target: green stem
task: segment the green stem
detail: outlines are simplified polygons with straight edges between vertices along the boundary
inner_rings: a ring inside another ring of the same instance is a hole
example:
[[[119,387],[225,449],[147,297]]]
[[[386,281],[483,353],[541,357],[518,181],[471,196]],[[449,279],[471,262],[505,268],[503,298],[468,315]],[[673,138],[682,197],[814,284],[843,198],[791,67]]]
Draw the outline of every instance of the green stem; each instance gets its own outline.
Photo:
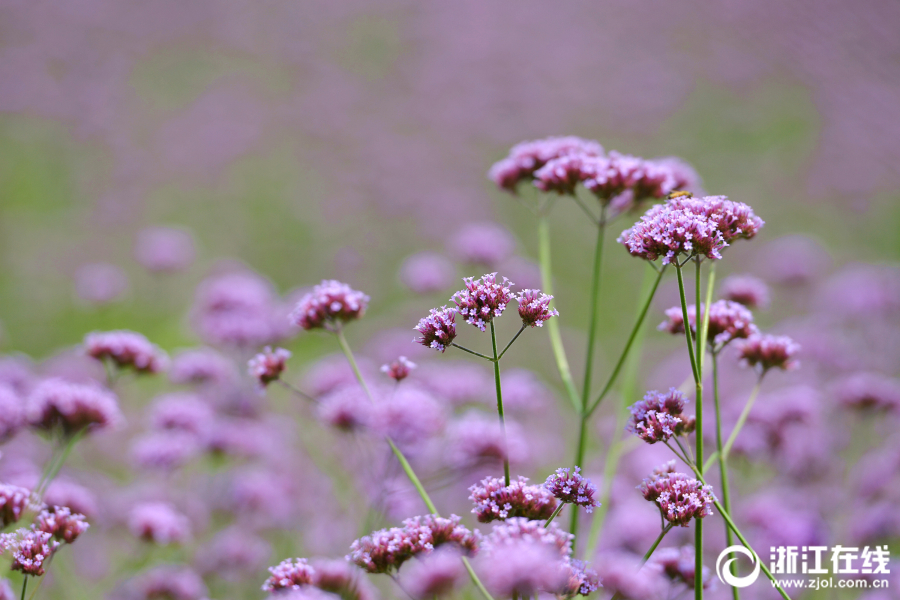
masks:
[[[551,345],[558,370],[568,396],[576,411],[580,411],[580,398],[573,379],[561,337],[558,317],[546,322],[548,329]],[[545,215],[540,215],[538,223],[539,260],[542,279],[542,287],[545,294],[553,295],[549,221]]]
[[[682,311],[684,330],[691,364],[692,372],[695,384],[700,381],[699,373],[695,355],[691,329],[688,315],[684,284],[681,265],[676,261],[675,262]]]
[[[585,363],[584,382],[582,390],[581,413],[585,412],[587,406],[591,388],[595,342],[598,322],[598,310],[601,276],[603,247],[606,229],[605,216],[605,205],[601,212],[601,217],[597,229],[597,236],[593,266],[589,308],[589,319],[588,336]]]
[[[524,331],[527,326],[524,322],[520,329],[501,352],[497,358],[498,362],[504,356],[507,351],[517,339]]]
[[[509,457],[506,433],[504,410],[503,408],[499,359],[497,349],[495,329],[493,320],[491,320],[490,325],[493,354],[494,373],[497,402],[497,407],[504,447],[504,478],[506,487],[510,485],[510,478]]]
[[[699,342],[696,349],[697,353],[698,368],[701,374],[704,372],[705,360],[706,355],[705,351],[709,328],[710,309],[712,301],[712,297],[716,279],[715,262],[711,262],[710,264],[707,287],[702,321],[700,327]],[[700,275],[700,263],[698,259],[697,266],[697,295],[699,299]],[[699,310],[699,302],[696,309]]]
[[[26,574],[23,578],[23,581],[21,590],[20,599],[23,600],[25,599],[26,589],[27,587],[28,577]]]
[[[695,382],[696,424],[695,433],[695,455],[694,460],[698,464],[703,464],[704,453],[702,364],[701,359],[705,349],[705,339],[704,322],[706,318],[701,315],[701,263],[699,258],[694,260],[696,265],[695,280],[695,313],[697,333],[693,348],[689,347],[694,368]],[[702,519],[695,519],[695,570],[694,593],[695,600],[703,600],[703,556],[704,552],[703,523]],[[681,297],[685,331],[689,343],[691,330],[685,297],[682,292]],[[683,282],[679,280],[680,288],[683,288]],[[709,314],[707,309],[704,314]]]
[[[733,430],[719,455],[719,461],[727,460],[733,445],[738,435],[745,424],[751,410],[760,390],[762,379],[761,375],[755,385],[739,418]]]
[[[651,289],[644,302],[634,326],[630,334],[627,342],[618,360],[603,389],[587,413],[589,417],[596,409],[611,389],[623,366],[631,348],[644,321],[665,270],[665,266],[659,270]]]
[[[548,519],[545,523],[544,528],[548,528],[555,518],[558,516],[565,506],[566,504],[561,502]]]
[[[487,360],[492,362],[494,359],[488,356],[474,351],[459,345],[455,343],[451,343],[450,345],[468,353]]]
[[[386,437],[386,441],[408,477],[420,495],[429,511],[436,516],[441,516],[436,507],[406,458],[390,437]],[[338,329],[336,333],[340,346],[352,368],[357,379],[371,401],[375,401],[360,371],[342,330]],[[467,558],[461,558],[473,582],[482,594],[486,600],[494,600],[472,568]]]
[[[646,563],[652,555],[667,533],[669,532],[673,525],[669,522],[662,530],[660,534],[651,547],[645,554],[642,560],[643,563]]]
[[[46,476],[35,491],[39,501],[43,498],[44,493],[56,477],[76,444],[80,441],[85,434],[88,428],[84,427],[70,437],[68,441],[56,460],[52,462]]]
[[[718,378],[718,356],[714,352],[712,356],[714,400],[716,420],[716,435],[717,451],[719,456],[723,455],[720,401]],[[719,468],[723,503],[726,510],[730,513],[731,509],[729,485],[726,460],[719,460]],[[727,527],[725,528],[726,542],[726,547],[730,547],[734,544],[731,530]],[[732,586],[732,593],[734,600],[739,600],[739,588]],[[736,574],[736,569],[733,561],[730,566],[730,570],[732,574]]]

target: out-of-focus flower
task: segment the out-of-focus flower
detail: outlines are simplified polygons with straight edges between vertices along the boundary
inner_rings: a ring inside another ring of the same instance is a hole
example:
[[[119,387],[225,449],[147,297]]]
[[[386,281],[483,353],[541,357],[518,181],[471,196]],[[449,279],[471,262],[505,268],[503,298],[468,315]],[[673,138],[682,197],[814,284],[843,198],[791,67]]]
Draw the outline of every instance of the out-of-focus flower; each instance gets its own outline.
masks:
[[[291,356],[291,352],[282,348],[273,349],[267,345],[263,351],[255,356],[249,361],[248,366],[249,374],[258,381],[260,385],[264,387],[273,381],[277,380],[286,367],[286,362]]]
[[[213,573],[229,581],[236,581],[261,567],[271,552],[270,544],[244,527],[235,524],[217,533],[209,543],[205,545],[199,553],[200,557],[200,568],[203,573]]]
[[[136,466],[146,469],[157,469],[165,471],[173,470],[181,467],[200,455],[203,448],[201,441],[194,433],[176,430],[165,430],[144,435],[134,440],[131,447],[131,456]]]
[[[595,561],[595,565],[604,589],[608,594],[617,595],[624,600],[663,600],[666,596],[669,586],[658,565],[651,563],[643,565],[639,557],[625,553],[618,552],[602,554]]]
[[[90,304],[103,305],[120,299],[128,287],[128,278],[125,272],[117,266],[106,263],[93,263],[84,265],[78,268],[74,275],[76,295],[82,300]]]
[[[51,534],[54,539],[71,544],[82,534],[89,529],[89,525],[84,515],[73,513],[68,507],[52,506],[42,510],[36,517],[35,529]]]
[[[149,419],[151,427],[158,430],[171,430],[188,432],[201,437],[208,432],[215,415],[210,405],[195,394],[180,392],[174,392],[161,395],[154,399],[149,410]]]
[[[451,253],[464,263],[492,268],[511,256],[515,248],[515,240],[506,228],[494,223],[486,222],[482,223],[471,223],[461,228],[451,239],[449,243],[449,249]]]
[[[502,283],[497,283],[496,279],[497,273],[484,274],[479,280],[469,277],[463,279],[466,289],[456,292],[451,299],[457,306],[457,312],[465,319],[466,323],[474,326],[483,331],[493,318],[501,316],[507,305],[514,298],[509,288],[514,284],[504,277]]]
[[[544,192],[554,192],[560,195],[574,195],[576,188],[588,175],[590,171],[600,171],[593,164],[607,162],[607,158],[601,158],[575,154],[570,154],[555,158],[549,161],[534,173],[534,186]],[[592,163],[589,167],[587,163]]]
[[[452,514],[447,518],[429,514],[410,518],[403,521],[403,525],[408,531],[417,532],[418,538],[423,545],[424,549],[430,551],[446,544],[451,544],[467,554],[473,554],[477,551],[479,544],[479,534],[468,529],[460,524],[461,520],[459,516]]]
[[[735,339],[745,339],[759,332],[753,321],[753,314],[744,305],[728,300],[718,300],[710,305],[709,313],[707,339],[710,345],[717,350]],[[658,329],[674,334],[684,334],[683,310],[679,305],[665,310],[666,320],[659,325]],[[687,309],[691,330],[696,336],[697,318],[696,305],[689,305]],[[705,317],[705,306],[701,304],[701,316]]]
[[[53,539],[53,533],[37,530],[20,529],[11,534],[2,534],[9,537],[3,542],[12,552],[13,560],[11,570],[21,572],[25,575],[40,576],[44,574],[44,564],[58,548],[61,543]]]
[[[539,485],[527,485],[528,479],[519,475],[517,480],[511,481],[509,486],[505,486],[502,478],[487,477],[478,484],[469,488],[470,494],[469,499],[476,505],[472,510],[479,522],[488,522],[496,520],[504,520],[511,517],[523,517],[529,519],[547,520],[558,505],[553,493]]]
[[[603,156],[604,150],[600,144],[592,140],[586,140],[573,136],[551,137],[538,140],[522,142],[512,147],[507,157],[494,164],[489,171],[488,176],[498,187],[515,194],[519,183],[532,178],[535,172],[551,160],[561,156],[572,155]]]
[[[416,600],[422,600],[449,595],[462,585],[466,576],[466,572],[461,560],[461,553],[455,548],[442,548],[411,562],[404,571],[401,581],[404,589]]]
[[[554,520],[547,528],[542,520],[531,520],[521,517],[514,517],[503,521],[495,523],[492,530],[483,540],[482,546],[488,553],[493,553],[506,546],[520,542],[528,542],[548,545],[554,549],[560,559],[571,556],[574,536],[560,528]]]
[[[418,386],[412,385],[399,388],[382,394],[376,393],[376,400],[372,407],[370,425],[372,429],[390,438],[404,450],[410,449],[443,431],[446,420],[444,408],[431,394]]]
[[[777,368],[784,370],[792,370],[799,367],[799,361],[795,358],[801,347],[789,337],[766,334],[756,334],[741,342],[738,347],[739,357],[743,365],[751,367],[757,367],[764,373],[770,369]]]
[[[694,430],[695,424],[695,418],[682,415],[687,399],[681,392],[674,388],[665,393],[654,390],[647,392],[642,400],[629,407],[631,416],[625,430],[637,435],[649,444],[668,441],[672,436],[688,434]]]
[[[381,367],[381,371],[391,378],[398,382],[408,377],[412,369],[414,369],[418,366],[404,356],[400,356],[399,358]]]
[[[198,288],[191,314],[193,327],[207,343],[241,348],[254,347],[273,342],[285,335],[284,316],[270,283],[257,274],[247,271],[238,271],[213,276],[202,282]]]
[[[455,321],[456,309],[444,306],[439,309],[431,309],[428,317],[422,318],[414,329],[419,332],[421,338],[412,340],[428,347],[443,352],[452,343],[456,336]]]
[[[900,408],[900,380],[880,374],[863,372],[854,374],[844,378],[837,383],[837,397],[842,406],[849,408],[866,409],[881,409],[892,410]]]
[[[666,576],[675,583],[680,583],[686,585],[688,589],[695,589],[695,554],[693,546],[685,546],[680,548],[661,548],[656,551],[649,561],[654,565],[658,565]],[[703,588],[708,589],[715,587],[710,568],[703,566]]]
[[[168,502],[159,502],[154,501],[137,504],[133,507],[128,518],[128,526],[132,534],[143,540],[160,545],[177,544],[185,543],[190,537],[191,531],[189,519]]]
[[[24,488],[4,483],[0,483],[0,522],[4,528],[16,522],[21,518],[23,511],[27,509],[31,506],[30,499],[30,491]]]
[[[339,388],[319,398],[316,409],[318,418],[325,423],[332,426],[345,431],[353,431],[369,425],[372,417],[373,405],[369,400],[364,391],[356,382]]]
[[[506,598],[518,595],[524,598],[530,598],[541,592],[555,594],[566,588],[570,574],[565,561],[556,551],[553,545],[534,540],[514,539],[500,547],[492,548],[479,561],[480,570],[485,584],[494,596]]]
[[[194,571],[188,567],[177,565],[161,565],[139,575],[133,583],[134,590],[138,593],[141,600],[201,600],[207,597],[208,591],[203,579]]]
[[[450,260],[435,252],[421,252],[406,258],[400,268],[400,280],[412,291],[419,294],[426,294],[443,291],[452,285],[455,275],[455,269]]]
[[[76,513],[91,517],[98,513],[96,496],[89,489],[70,480],[57,477],[47,488],[43,498],[47,505],[67,508]]]
[[[601,506],[599,500],[594,497],[598,494],[596,486],[591,481],[580,474],[580,467],[575,465],[574,469],[564,468],[559,468],[547,478],[544,487],[558,499],[565,503],[571,503],[585,508],[587,513],[591,513],[595,507]]]
[[[587,596],[596,591],[601,585],[598,573],[584,562],[579,560],[568,558],[565,563],[566,567],[567,581],[560,595],[565,598],[572,598],[577,595]]]
[[[506,419],[506,437],[496,417],[490,417],[476,410],[471,410],[448,425],[445,458],[450,465],[456,468],[468,468],[487,462],[501,462],[505,459],[517,464],[528,460],[530,456],[529,447],[521,430],[516,422]]]
[[[558,310],[549,308],[549,304],[553,297],[535,289],[526,289],[519,292],[516,298],[519,306],[518,311],[524,325],[532,327],[542,327],[544,322],[552,317],[559,316]]]
[[[646,500],[656,502],[663,518],[671,524],[686,527],[692,518],[700,519],[712,514],[712,507],[716,499],[712,492],[711,486],[704,486],[701,482],[682,473],[672,472],[675,463],[671,462],[661,468],[656,469],[650,477],[644,479],[638,489]]]
[[[196,348],[181,352],[172,359],[168,374],[170,381],[176,384],[211,384],[228,382],[233,380],[236,373],[235,365],[228,359],[211,348]]]
[[[17,600],[16,596],[12,589],[10,582],[6,579],[2,579],[0,582],[0,600]]]
[[[120,369],[130,368],[139,373],[157,373],[166,369],[168,365],[168,358],[166,354],[140,333],[124,330],[102,332],[94,332],[87,334],[84,340],[84,347],[88,356],[100,361],[109,361]]]
[[[290,316],[291,321],[306,330],[321,328],[333,330],[350,321],[358,319],[363,316],[370,298],[362,292],[352,289],[349,285],[333,280],[323,280],[320,284],[315,286],[312,291],[304,296],[294,309]]]
[[[42,382],[32,391],[27,400],[26,409],[27,420],[32,427],[48,431],[58,428],[66,435],[72,435],[84,429],[100,429],[118,425],[122,420],[116,397],[113,393],[96,385],[90,385],[71,383],[58,378],[50,378]]]
[[[770,302],[768,286],[761,280],[750,275],[734,275],[723,280],[720,293],[724,299],[741,304],[749,308],[766,308]]]
[[[267,568],[271,575],[262,585],[262,591],[273,592],[284,590],[299,589],[303,586],[312,584],[314,575],[314,568],[309,565],[307,559],[303,558],[296,559],[286,559],[277,565]]]
[[[174,272],[181,271],[189,267],[195,259],[195,252],[194,241],[191,233],[181,228],[157,226],[147,228],[138,233],[134,250],[136,259],[143,267],[153,272]]]
[[[8,386],[18,395],[25,397],[36,382],[37,378],[34,372],[34,367],[31,360],[27,356],[15,354],[0,356],[0,384]]]
[[[24,402],[15,389],[4,383],[0,383],[0,442],[6,441],[18,432],[25,423],[25,411]]]
[[[377,595],[375,591],[362,571],[356,566],[343,559],[315,559],[311,562],[314,569],[313,585],[327,592],[337,594],[344,600],[375,600]]]

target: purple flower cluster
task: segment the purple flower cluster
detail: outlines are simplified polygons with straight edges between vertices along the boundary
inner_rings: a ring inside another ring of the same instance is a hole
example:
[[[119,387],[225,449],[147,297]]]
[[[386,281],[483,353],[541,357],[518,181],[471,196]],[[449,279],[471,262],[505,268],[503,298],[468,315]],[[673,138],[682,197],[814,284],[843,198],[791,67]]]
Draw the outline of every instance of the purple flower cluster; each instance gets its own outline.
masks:
[[[520,542],[525,542],[545,544],[553,548],[560,558],[571,556],[574,536],[560,528],[554,520],[549,527],[545,527],[545,523],[540,520],[532,520],[522,517],[513,517],[503,521],[495,523],[492,530],[483,540],[482,547],[489,552],[495,552],[503,547]]]
[[[278,379],[286,367],[286,362],[291,356],[291,352],[282,348],[273,349],[267,345],[263,351],[252,358],[248,363],[249,374],[263,387]]]
[[[519,183],[530,179],[536,171],[553,159],[570,155],[585,156],[601,156],[605,150],[596,142],[587,140],[572,136],[567,137],[553,137],[532,141],[519,143],[511,149],[508,156],[492,166],[487,176],[500,188],[515,194]]]
[[[624,231],[618,239],[632,255],[651,261],[661,257],[663,265],[678,260],[678,256],[685,255],[689,258],[702,256],[711,259],[721,259],[721,251],[734,240],[740,238],[752,239],[764,224],[747,205],[729,200],[723,196],[696,198],[689,196],[677,196],[662,204],[651,207],[632,228]]]
[[[52,506],[44,509],[36,516],[35,529],[50,534],[55,540],[71,544],[82,534],[89,529],[89,525],[84,515],[73,513],[68,507]]]
[[[719,349],[735,339],[745,339],[758,333],[758,329],[754,323],[752,313],[742,304],[728,300],[718,300],[710,305],[709,313],[707,339],[713,348]],[[684,334],[683,310],[679,305],[665,310],[666,320],[659,325],[657,329],[674,334]],[[696,336],[697,320],[697,311],[695,305],[689,305],[687,309],[691,330]],[[700,304],[701,316],[705,317],[705,306]]]
[[[431,309],[429,316],[422,318],[414,329],[419,332],[421,338],[412,340],[429,348],[444,352],[456,337],[455,319],[456,309],[444,306],[439,309]]]
[[[799,362],[796,357],[800,350],[800,346],[790,338],[786,336],[779,336],[768,334],[758,334],[752,336],[740,343],[738,347],[739,356],[742,364],[751,367],[758,368],[764,373],[773,368],[778,368],[784,370],[793,370],[799,366]]]
[[[286,559],[277,565],[268,568],[271,575],[262,585],[262,591],[273,592],[283,590],[299,590],[302,586],[311,585],[314,579],[315,569],[309,565],[307,559],[301,558],[296,559]]]
[[[693,546],[686,546],[679,548],[661,548],[657,550],[650,560],[651,565],[660,567],[665,575],[673,582],[684,584],[689,589],[694,589],[695,583],[695,554]],[[712,587],[714,581],[710,569],[703,566],[703,588],[708,589]]]
[[[385,373],[390,378],[398,382],[408,377],[411,371],[418,366],[404,356],[400,356],[399,358],[381,367],[381,372]]]
[[[335,280],[324,280],[318,285],[314,286],[313,290],[302,298],[296,306],[290,316],[291,321],[305,330],[320,328],[331,330],[338,328],[344,323],[361,318],[365,312],[370,297],[359,291],[353,289],[348,285]]]
[[[836,391],[838,400],[842,406],[849,408],[862,409],[900,410],[900,379],[888,377],[877,373],[860,372],[847,377],[838,382]]]
[[[545,294],[536,289],[523,289],[516,297],[519,307],[518,311],[524,325],[532,327],[542,327],[545,321],[552,317],[559,316],[559,312],[555,309],[550,308],[549,304],[553,296]]]
[[[168,365],[168,359],[166,354],[141,334],[125,330],[89,333],[84,340],[84,348],[88,356],[101,361],[109,361],[116,366],[123,369],[128,368],[140,373],[157,373],[166,369]]]
[[[582,561],[570,558],[565,562],[568,578],[561,595],[565,598],[572,598],[577,595],[587,596],[596,591],[601,587],[600,579],[598,573],[586,563]]]
[[[483,331],[492,320],[502,314],[513,297],[510,286],[515,285],[504,277],[501,283],[496,282],[497,273],[490,273],[477,280],[472,277],[464,278],[465,289],[455,293],[451,299],[457,306],[456,311],[464,318],[466,323],[474,326]]]
[[[554,494],[543,486],[527,484],[528,478],[520,476],[506,487],[502,478],[487,477],[478,484],[469,488],[470,494],[469,499],[476,505],[472,510],[478,521],[483,523],[515,517],[523,517],[527,519],[547,520],[558,505]]]
[[[406,561],[414,556],[432,551],[445,544],[451,544],[468,554],[475,554],[479,545],[479,535],[459,524],[460,518],[453,514],[450,518],[444,518],[433,515],[425,515],[404,520],[402,527],[378,530],[353,542],[347,560],[355,564],[370,573],[387,573],[397,570]]]
[[[413,561],[405,571],[402,580],[403,587],[415,600],[424,600],[447,596],[459,588],[465,579],[466,573],[459,551],[455,549],[446,547],[424,555],[418,560]]]
[[[128,526],[133,535],[138,538],[158,545],[179,544],[185,543],[190,537],[190,523],[187,517],[180,513],[168,502],[153,502],[142,502],[133,507],[128,517]]]
[[[673,436],[690,434],[695,428],[695,418],[682,415],[687,400],[683,394],[675,388],[671,388],[665,393],[654,390],[647,392],[642,400],[637,402],[629,408],[631,416],[625,430],[633,433],[648,443],[666,442]]]
[[[580,474],[580,467],[575,465],[574,469],[564,468],[559,468],[545,480],[544,486],[550,493],[562,502],[574,504],[585,508],[587,513],[591,513],[595,507],[601,506],[599,500],[594,497],[598,494],[596,486],[591,481]]]
[[[58,378],[52,378],[43,381],[32,391],[27,400],[26,409],[27,420],[34,427],[48,431],[59,429],[66,435],[71,435],[89,427],[96,429],[117,426],[122,420],[116,396],[111,392],[96,385],[71,383]]]
[[[215,384],[226,383],[233,380],[237,374],[232,362],[221,354],[210,348],[198,348],[181,352],[173,358],[168,372],[168,376],[171,382],[177,384]]]
[[[10,568],[15,571],[19,571],[25,575],[40,576],[45,573],[44,564],[60,546],[60,542],[55,540],[53,533],[34,529],[20,529],[15,532],[7,534],[0,534],[4,539],[0,542],[0,546],[7,548],[12,552],[13,561]]]
[[[739,303],[749,308],[766,308],[769,304],[770,300],[768,287],[763,281],[750,275],[735,275],[727,278],[722,281],[720,294],[724,299]]]
[[[24,488],[4,483],[0,483],[0,525],[5,528],[19,520],[25,510],[31,507],[30,496],[31,492]]]
[[[712,507],[716,499],[712,492],[711,486],[704,486],[701,482],[682,473],[674,472],[674,462],[670,462],[662,468],[656,469],[649,478],[645,478],[638,488],[646,500],[657,503],[662,517],[671,524],[686,527],[692,518],[700,519],[712,514]]]

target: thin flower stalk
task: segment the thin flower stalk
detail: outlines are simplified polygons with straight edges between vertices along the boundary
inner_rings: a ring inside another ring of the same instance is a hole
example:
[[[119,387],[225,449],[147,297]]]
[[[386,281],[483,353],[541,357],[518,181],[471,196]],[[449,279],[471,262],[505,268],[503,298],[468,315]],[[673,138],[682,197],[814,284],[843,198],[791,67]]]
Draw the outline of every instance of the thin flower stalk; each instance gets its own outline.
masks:
[[[495,381],[498,415],[505,448],[507,443],[506,429],[502,395],[499,360],[497,348],[495,328],[493,320],[490,323],[491,337],[493,354],[494,377]],[[503,460],[505,485],[510,485],[509,451],[505,451]]]
[[[730,513],[731,509],[729,480],[727,469],[727,461],[724,457],[723,451],[720,402],[718,368],[718,358],[717,353],[713,353],[712,357],[713,379],[713,387],[716,422],[716,437],[717,451],[719,458],[719,465],[720,483],[722,495],[722,501],[725,508]],[[725,529],[726,543],[726,547],[730,547],[734,544],[731,530],[727,526]],[[732,586],[732,593],[734,600],[739,600],[739,588]],[[733,561],[729,567],[734,575],[736,570]]]

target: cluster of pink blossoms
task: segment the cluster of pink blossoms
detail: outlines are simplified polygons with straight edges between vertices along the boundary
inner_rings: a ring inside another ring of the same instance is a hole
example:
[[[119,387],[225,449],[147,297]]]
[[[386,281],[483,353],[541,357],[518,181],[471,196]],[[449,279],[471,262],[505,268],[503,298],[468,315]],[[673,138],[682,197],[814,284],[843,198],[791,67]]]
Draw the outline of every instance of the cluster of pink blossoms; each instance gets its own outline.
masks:
[[[545,294],[536,289],[525,289],[520,292],[516,298],[519,306],[518,311],[524,325],[532,327],[542,327],[545,321],[554,316],[559,316],[559,312],[555,309],[550,308],[549,304],[553,296]]]
[[[286,362],[291,356],[291,352],[282,348],[273,349],[267,345],[263,351],[251,359],[248,363],[249,374],[263,387],[274,381],[278,380],[281,374],[286,369]]]
[[[507,305],[514,298],[510,288],[514,284],[504,277],[501,283],[496,282],[497,273],[484,274],[479,280],[472,277],[463,278],[466,288],[455,293],[451,299],[457,306],[456,310],[464,318],[466,323],[474,326],[483,331],[493,318],[501,316]]]
[[[421,338],[412,340],[429,348],[444,352],[456,337],[456,325],[455,321],[456,309],[444,306],[439,309],[431,309],[429,316],[422,318],[414,329],[419,332]]]
[[[766,308],[770,303],[768,286],[761,280],[755,277],[748,275],[735,275],[726,278],[722,283],[720,294],[724,299],[739,303],[749,308]]]
[[[758,334],[750,337],[741,343],[738,349],[741,362],[747,366],[757,368],[764,373],[770,369],[777,368],[784,370],[793,370],[799,366],[799,362],[796,358],[796,354],[800,351],[800,346],[790,338],[786,336],[779,336],[768,334]]]
[[[670,461],[665,465],[656,469],[649,478],[645,478],[638,488],[646,500],[656,502],[663,518],[671,524],[686,527],[692,518],[699,519],[712,514],[712,508],[716,500],[713,494],[711,486],[704,486],[701,482],[682,473],[674,472],[675,466],[674,461]]]
[[[692,258],[701,256],[710,259],[721,259],[721,251],[736,239],[754,237],[764,224],[746,204],[731,201],[723,196],[696,198],[689,195],[679,195],[661,204],[651,207],[632,228],[625,230],[618,239],[632,255],[652,262],[661,257],[663,265],[675,261],[682,255]]]
[[[528,485],[528,478],[520,476],[507,486],[502,478],[487,477],[478,484],[469,488],[470,494],[469,498],[475,506],[472,511],[476,516],[478,521],[483,523],[515,517],[522,517],[535,520],[547,520],[557,507],[557,500],[549,490],[539,485]]]
[[[262,591],[273,592],[284,590],[299,590],[303,586],[312,585],[314,580],[315,569],[309,565],[307,559],[303,558],[296,559],[286,559],[277,565],[267,568],[271,575],[262,586]]]
[[[130,368],[139,373],[157,373],[166,369],[168,365],[168,358],[166,354],[140,333],[124,330],[102,332],[94,332],[87,334],[84,340],[84,347],[87,355],[97,360],[110,362],[120,369]]]
[[[40,576],[45,572],[44,565],[62,544],[71,544],[90,527],[83,515],[72,512],[69,508],[56,506],[36,506],[28,503],[28,508],[40,510],[30,528],[21,528],[13,532],[0,534],[0,553],[10,552],[12,556],[11,570],[19,571],[25,575]],[[15,520],[8,522],[7,526],[18,520],[18,515]]]
[[[404,356],[400,356],[395,360],[388,364],[382,365],[381,372],[386,374],[390,378],[398,382],[408,377],[411,371],[418,366]]]
[[[453,544],[466,554],[474,554],[479,546],[479,533],[471,531],[460,524],[460,517],[453,515],[449,518],[438,517],[433,514],[406,519],[401,527],[395,527],[376,531],[353,542],[350,549],[351,553],[345,558],[370,573],[389,573],[396,570],[406,561],[416,555],[429,552],[446,544]]]
[[[649,444],[660,442],[666,442],[673,436],[690,434],[694,429],[696,422],[694,417],[682,415],[687,400],[681,392],[674,388],[670,388],[669,392],[663,393],[655,390],[647,392],[642,400],[637,402],[629,408],[631,416],[625,430],[633,433]]]
[[[595,507],[600,507],[600,501],[594,497],[598,494],[596,486],[591,481],[580,474],[580,467],[575,465],[574,469],[564,468],[559,468],[545,480],[544,486],[551,494],[564,503],[570,503],[585,508],[587,513],[591,513]]]
[[[71,435],[88,427],[99,428],[114,426],[122,421],[116,397],[113,393],[96,385],[70,383],[58,378],[51,378],[43,381],[32,391],[27,400],[26,409],[27,420],[34,427],[48,431],[59,429],[66,435]]]
[[[710,305],[709,312],[707,338],[711,346],[715,348],[720,348],[736,339],[745,339],[759,332],[754,322],[753,314],[743,305],[729,300],[718,300]],[[659,325],[657,329],[674,334],[684,334],[684,328],[683,312],[680,305],[665,310],[666,320]],[[696,336],[697,322],[697,310],[695,305],[689,305],[687,309],[691,330]],[[700,308],[701,317],[705,317],[705,306],[701,303]]]
[[[334,330],[342,324],[362,317],[370,299],[365,293],[352,289],[349,285],[333,280],[324,280],[318,285],[314,286],[313,290],[301,299],[289,317],[291,321],[305,330],[320,328]]]
[[[523,142],[512,147],[507,157],[494,164],[489,171],[488,177],[497,184],[500,188],[515,194],[519,183],[531,178],[536,171],[554,159],[570,155],[585,156],[599,156],[604,153],[604,149],[599,143],[572,136],[565,137],[551,137],[539,140]]]

